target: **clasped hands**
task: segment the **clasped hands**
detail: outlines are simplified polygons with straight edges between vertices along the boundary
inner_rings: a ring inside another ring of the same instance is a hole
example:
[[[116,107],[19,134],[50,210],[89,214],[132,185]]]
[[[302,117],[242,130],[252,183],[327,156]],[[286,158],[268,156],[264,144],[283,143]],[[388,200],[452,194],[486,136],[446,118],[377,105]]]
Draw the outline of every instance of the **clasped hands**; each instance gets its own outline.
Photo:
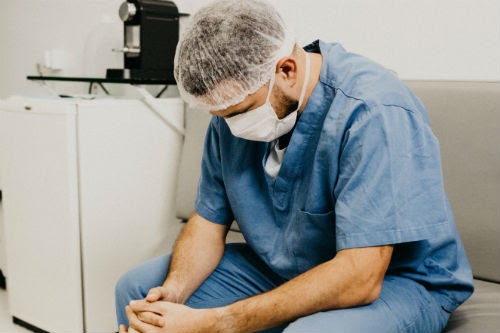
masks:
[[[138,332],[143,333],[187,332],[191,333],[196,332],[209,332],[214,330],[213,326],[216,322],[215,315],[215,310],[209,309],[194,309],[178,303],[176,297],[166,287],[157,287],[150,290],[145,299],[131,301],[126,308],[126,312],[130,326],[128,330],[124,325],[120,325],[119,333],[134,333]]]

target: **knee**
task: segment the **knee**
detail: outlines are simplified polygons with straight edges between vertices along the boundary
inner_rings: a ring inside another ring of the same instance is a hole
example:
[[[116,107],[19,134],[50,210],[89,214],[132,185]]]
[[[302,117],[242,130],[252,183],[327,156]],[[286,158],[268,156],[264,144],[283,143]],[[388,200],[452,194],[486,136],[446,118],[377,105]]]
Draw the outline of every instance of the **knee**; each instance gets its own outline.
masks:
[[[118,325],[123,324],[129,327],[129,323],[125,312],[125,308],[129,303],[132,299],[137,298],[133,296],[134,292],[133,289],[135,288],[134,284],[134,280],[131,276],[130,271],[119,278],[115,286],[115,303],[116,313]]]
[[[129,301],[135,299],[142,299],[141,295],[144,294],[143,288],[141,286],[140,281],[135,275],[133,271],[129,271],[120,277],[117,282],[115,286],[115,296],[117,303],[124,303],[128,304]]]
[[[118,280],[115,287],[115,292],[116,300],[122,303],[135,299],[143,299],[151,288],[159,286],[162,284],[166,276],[170,260],[170,256],[161,256],[147,261],[124,274]]]
[[[129,289],[130,284],[130,280],[128,276],[125,274],[119,278],[115,286],[115,297],[117,301],[117,302],[122,299],[123,299]]]

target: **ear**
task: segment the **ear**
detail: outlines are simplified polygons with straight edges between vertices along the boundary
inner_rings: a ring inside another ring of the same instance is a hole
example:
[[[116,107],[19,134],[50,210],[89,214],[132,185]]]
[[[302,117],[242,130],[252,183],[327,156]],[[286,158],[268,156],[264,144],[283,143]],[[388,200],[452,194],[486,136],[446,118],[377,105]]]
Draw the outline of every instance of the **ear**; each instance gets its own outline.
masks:
[[[297,80],[297,62],[296,58],[291,56],[286,56],[288,57],[281,58],[278,62],[276,66],[276,71],[278,78],[283,80],[283,82],[291,87],[294,86]]]

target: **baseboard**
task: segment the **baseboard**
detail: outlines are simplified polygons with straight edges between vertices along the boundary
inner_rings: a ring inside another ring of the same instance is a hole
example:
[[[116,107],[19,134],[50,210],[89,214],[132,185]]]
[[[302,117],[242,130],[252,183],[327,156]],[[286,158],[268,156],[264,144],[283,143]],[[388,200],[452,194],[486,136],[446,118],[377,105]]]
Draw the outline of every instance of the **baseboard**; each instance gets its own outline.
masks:
[[[16,317],[12,317],[13,319],[13,323],[23,327],[33,332],[38,333],[50,333],[47,331],[43,330],[24,321]]]

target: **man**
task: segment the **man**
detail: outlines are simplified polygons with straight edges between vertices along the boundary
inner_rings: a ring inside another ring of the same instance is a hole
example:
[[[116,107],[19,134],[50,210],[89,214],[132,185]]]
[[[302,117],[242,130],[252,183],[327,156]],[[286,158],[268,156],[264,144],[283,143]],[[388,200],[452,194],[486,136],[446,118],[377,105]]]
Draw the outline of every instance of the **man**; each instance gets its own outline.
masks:
[[[347,52],[339,45],[317,41],[302,49],[293,42],[278,13],[267,2],[251,1],[217,1],[196,13],[178,46],[175,73],[181,95],[190,106],[214,114],[206,135],[201,174],[194,213],[179,237],[172,255],[154,259],[129,272],[120,279],[116,291],[117,313],[121,331],[160,332],[349,332],[439,332],[444,328],[450,313],[470,295],[473,289],[471,271],[443,188],[438,143],[431,131],[426,112],[418,100],[391,72],[360,56]],[[247,244],[225,245],[225,236],[233,219],[238,222]]]

